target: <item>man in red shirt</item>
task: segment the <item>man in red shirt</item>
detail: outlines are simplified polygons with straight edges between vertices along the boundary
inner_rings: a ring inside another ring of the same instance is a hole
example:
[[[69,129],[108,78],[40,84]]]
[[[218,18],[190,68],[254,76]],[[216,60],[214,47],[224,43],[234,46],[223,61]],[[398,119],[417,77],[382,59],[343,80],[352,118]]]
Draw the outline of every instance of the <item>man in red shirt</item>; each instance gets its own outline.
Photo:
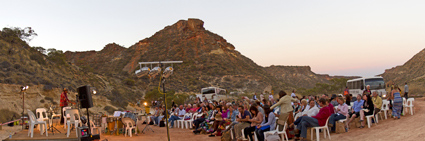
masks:
[[[63,114],[64,114],[62,110],[64,106],[65,107],[68,106],[69,98],[68,100],[67,94],[68,92],[66,88],[64,88],[62,94],[61,92],[60,104],[61,110],[60,108],[61,112],[61,122],[59,123],[64,123]]]
[[[310,127],[314,127],[323,126],[325,125],[327,120],[331,114],[332,114],[329,106],[326,106],[327,100],[324,98],[320,98],[318,104],[322,107],[319,112],[316,116],[309,117],[307,116],[303,116],[301,120],[297,126],[297,130],[296,130],[291,134],[296,134],[300,133],[300,139],[306,138],[307,136],[307,128]],[[333,109],[332,110],[333,112]]]

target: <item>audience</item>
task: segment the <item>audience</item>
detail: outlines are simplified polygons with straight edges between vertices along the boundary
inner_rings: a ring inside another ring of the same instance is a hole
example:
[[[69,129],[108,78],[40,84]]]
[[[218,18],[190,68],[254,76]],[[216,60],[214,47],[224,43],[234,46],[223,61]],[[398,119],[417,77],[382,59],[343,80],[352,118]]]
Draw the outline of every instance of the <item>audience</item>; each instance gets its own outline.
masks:
[[[360,116],[360,111],[362,110],[364,102],[365,101],[361,99],[361,95],[359,94],[358,94],[356,99],[357,99],[353,104],[352,108],[351,112],[352,111],[349,115],[351,117],[348,121],[346,125],[346,130],[350,129],[349,128],[349,125],[355,118]]]
[[[373,104],[375,108],[374,111],[374,115],[375,115],[381,111],[382,103],[383,105],[382,100],[382,98],[378,96],[378,95],[376,91],[373,91],[372,96],[373,96],[372,98]]]
[[[254,132],[255,131],[257,126],[258,126],[262,123],[263,119],[263,114],[257,110],[259,109],[255,108],[257,107],[253,105],[253,106],[250,107],[250,111],[252,115],[252,119],[248,119],[249,122],[251,122],[251,125],[248,127],[244,128],[244,138],[242,139],[246,140],[246,136],[247,136],[252,140],[250,141],[254,141],[252,137],[252,132]]]
[[[363,94],[363,100],[365,100],[363,106],[362,105],[362,110],[360,110],[360,120],[361,124],[360,128],[364,128],[364,119],[366,116],[374,114],[374,106],[371,98],[369,94],[365,94],[364,96]]]
[[[307,128],[310,127],[324,126],[325,125],[328,118],[332,113],[331,114],[330,105],[326,106],[328,100],[324,98],[320,98],[322,99],[319,99],[319,103],[320,107],[322,107],[317,115],[312,117],[305,116],[299,117],[302,118],[298,124],[297,125],[297,130],[296,130],[290,133],[295,134],[300,137],[301,140],[307,137]]]
[[[170,128],[173,128],[174,122],[174,121],[183,119],[185,114],[186,114],[186,112],[183,108],[183,105],[180,105],[178,110],[174,110],[177,112],[177,116],[173,115],[170,117],[168,122],[170,123]]]
[[[336,121],[343,119],[346,119],[348,115],[348,106],[344,101],[342,97],[338,97],[337,100],[338,104],[339,104],[337,109],[336,110],[337,113],[331,115],[329,119],[329,126],[331,127],[331,131],[335,131],[335,127],[336,127],[335,125]]]
[[[241,130],[245,128],[250,126],[251,125],[249,119],[253,118],[252,117],[252,116],[246,109],[245,110],[243,106],[239,106],[238,108],[239,114],[236,119],[237,123],[238,122],[235,126],[234,124],[234,131],[236,140],[237,138],[241,138],[242,137],[241,132]]]
[[[274,130],[276,125],[276,118],[274,114],[271,110],[269,105],[266,105],[264,106],[265,114],[264,120],[261,121],[263,122],[259,125],[255,131],[256,135],[257,135],[257,139],[260,141],[264,141],[264,132],[271,131],[269,130]]]

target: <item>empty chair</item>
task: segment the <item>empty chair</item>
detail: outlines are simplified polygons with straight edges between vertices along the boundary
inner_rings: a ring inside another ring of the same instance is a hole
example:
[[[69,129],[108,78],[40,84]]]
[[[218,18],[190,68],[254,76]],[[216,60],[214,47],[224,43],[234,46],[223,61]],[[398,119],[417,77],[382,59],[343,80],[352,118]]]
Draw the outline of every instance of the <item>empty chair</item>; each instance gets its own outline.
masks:
[[[49,120],[48,116],[47,115],[47,110],[44,108],[37,108],[36,111],[36,117],[37,119],[35,120],[40,121],[46,121],[46,123],[50,123]],[[40,131],[40,132],[44,132],[43,127],[44,126],[38,126],[38,127]]]
[[[125,136],[127,136],[127,132],[131,138],[132,136],[132,132],[134,128],[136,134],[137,136],[137,129],[135,125],[135,122],[130,118],[123,118],[122,121],[125,127]]]
[[[68,109],[67,111],[66,109],[66,114],[70,116],[70,120],[67,120],[67,137],[69,137],[71,126],[72,125],[76,126],[75,127],[76,133],[77,138],[78,136],[77,128],[79,124],[80,123],[81,123],[80,119],[80,115],[79,114],[78,109]],[[78,120],[77,118],[78,116]]]
[[[413,106],[414,98],[408,98],[406,102],[406,105],[404,105],[405,110],[403,111],[408,111],[408,108],[410,108],[410,114],[413,115],[414,111],[414,106],[413,108],[414,104]]]
[[[319,133],[319,129],[323,129],[324,137],[325,139],[326,137],[326,132],[328,133],[329,137],[329,139],[331,139],[328,125],[329,117],[328,118],[325,125],[324,126],[314,127],[311,128],[311,140],[313,140],[313,133],[315,129],[316,131],[316,135],[317,141],[321,140],[320,139]]]
[[[389,110],[389,106],[390,102],[388,101],[383,101],[382,108],[381,107],[381,112],[385,113],[384,114],[385,119],[387,119],[387,114]]]
[[[64,129],[66,129],[67,121],[68,118],[70,118],[70,116],[66,114],[66,110],[69,109],[71,109],[71,107],[63,107],[62,111],[63,113],[63,117],[61,118],[64,118],[64,127],[63,125]]]
[[[34,130],[34,126],[38,124],[40,124],[40,126],[44,125],[44,129],[46,133],[46,136],[48,136],[47,128],[47,124],[46,121],[37,121],[35,116],[33,112],[27,109],[28,115],[30,120],[29,123],[30,121],[29,125],[30,124],[28,132],[28,136],[29,136],[31,132],[31,139],[33,136]],[[43,134],[42,130],[41,132],[40,130],[41,135]]]

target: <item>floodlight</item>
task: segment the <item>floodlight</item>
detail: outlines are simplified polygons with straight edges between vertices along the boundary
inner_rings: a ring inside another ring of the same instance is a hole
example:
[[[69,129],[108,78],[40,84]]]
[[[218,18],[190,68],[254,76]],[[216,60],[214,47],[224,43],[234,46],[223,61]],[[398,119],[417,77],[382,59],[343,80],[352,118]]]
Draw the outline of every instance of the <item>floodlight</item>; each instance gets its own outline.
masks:
[[[136,76],[140,78],[141,77],[148,75],[150,71],[150,68],[148,67],[144,67],[140,69],[135,71]]]
[[[96,94],[96,90],[93,90],[93,94],[95,95]]]
[[[149,77],[152,78],[159,74],[161,72],[161,68],[159,67],[155,67],[149,71]]]
[[[144,106],[147,106],[147,102],[144,102]]]
[[[170,66],[168,67],[164,70],[163,75],[164,78],[168,78],[169,76],[173,74],[173,68],[174,67]]]

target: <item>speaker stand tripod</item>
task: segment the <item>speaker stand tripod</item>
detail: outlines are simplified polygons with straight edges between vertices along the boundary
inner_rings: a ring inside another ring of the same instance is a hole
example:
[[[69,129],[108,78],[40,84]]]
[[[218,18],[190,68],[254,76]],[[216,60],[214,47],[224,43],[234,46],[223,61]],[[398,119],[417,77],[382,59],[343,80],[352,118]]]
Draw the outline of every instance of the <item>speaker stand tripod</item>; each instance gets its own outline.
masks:
[[[154,131],[150,126],[148,122],[148,118],[149,118],[147,114],[145,114],[146,121],[145,119],[146,125],[145,127],[142,131],[142,133],[145,134],[145,130],[148,131],[149,131],[149,128],[153,133]]]
[[[51,123],[48,129],[46,130],[51,130],[52,134],[54,135],[55,130],[56,131],[60,133],[61,133],[58,129],[53,126],[53,112],[51,109],[50,114],[51,114],[50,119]]]

